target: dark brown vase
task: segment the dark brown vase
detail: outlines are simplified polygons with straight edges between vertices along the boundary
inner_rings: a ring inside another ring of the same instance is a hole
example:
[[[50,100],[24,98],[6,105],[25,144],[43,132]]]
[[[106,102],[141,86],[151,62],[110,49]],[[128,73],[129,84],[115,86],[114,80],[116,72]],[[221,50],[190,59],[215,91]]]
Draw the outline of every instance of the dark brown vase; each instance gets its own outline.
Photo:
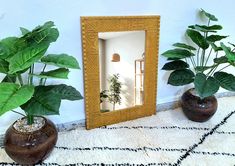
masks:
[[[44,126],[40,129],[36,131],[28,133],[24,132],[20,132],[16,130],[13,126],[14,124],[6,131],[4,143],[6,153],[15,161],[20,164],[29,165],[40,163],[42,161],[47,158],[50,153],[54,147],[57,141],[58,133],[54,124],[49,120],[45,118],[44,117],[45,122]]]
[[[185,92],[182,96],[181,100],[181,104],[183,111],[187,118],[193,121],[200,122],[204,122],[208,120],[213,116],[217,109],[217,98],[216,100],[215,96],[205,97],[207,98],[202,99],[199,97],[192,94],[193,89],[189,89],[189,90]]]

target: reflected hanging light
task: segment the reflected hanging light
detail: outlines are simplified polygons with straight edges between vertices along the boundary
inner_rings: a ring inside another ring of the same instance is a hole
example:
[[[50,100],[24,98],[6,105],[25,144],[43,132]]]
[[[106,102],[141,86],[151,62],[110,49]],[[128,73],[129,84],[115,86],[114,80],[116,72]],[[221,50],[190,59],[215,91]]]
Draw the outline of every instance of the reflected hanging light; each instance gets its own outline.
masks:
[[[112,56],[112,60],[110,61],[115,62],[120,62],[120,55],[118,53],[114,53]]]

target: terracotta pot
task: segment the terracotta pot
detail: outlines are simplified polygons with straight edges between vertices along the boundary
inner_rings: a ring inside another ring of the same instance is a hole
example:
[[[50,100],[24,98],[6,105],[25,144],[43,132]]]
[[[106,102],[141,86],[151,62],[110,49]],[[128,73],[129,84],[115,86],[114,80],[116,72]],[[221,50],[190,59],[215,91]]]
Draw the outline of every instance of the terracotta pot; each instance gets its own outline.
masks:
[[[189,89],[189,90],[185,92],[182,96],[181,101],[181,105],[184,113],[187,117],[189,119],[193,121],[200,122],[204,122],[208,120],[213,116],[217,109],[217,98],[216,100],[215,96],[205,97],[207,98],[201,99],[200,97],[193,94],[192,95],[192,91],[194,91],[194,89]]]
[[[39,163],[48,157],[48,156],[54,147],[57,141],[57,139],[58,133],[54,124],[49,120],[48,119],[44,118],[45,122],[44,126],[40,129],[36,131],[27,133],[28,132],[20,132],[16,130],[13,126],[14,124],[6,131],[4,143],[6,153],[15,161],[20,164],[25,164],[30,165]]]

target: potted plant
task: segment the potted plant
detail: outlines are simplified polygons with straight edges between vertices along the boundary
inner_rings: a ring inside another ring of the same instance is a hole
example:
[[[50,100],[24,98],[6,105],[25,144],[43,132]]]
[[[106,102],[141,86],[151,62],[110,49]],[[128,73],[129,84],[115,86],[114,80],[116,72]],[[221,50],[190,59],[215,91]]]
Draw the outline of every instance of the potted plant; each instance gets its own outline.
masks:
[[[13,109],[20,107],[25,113],[22,118],[13,123],[13,125],[6,131],[4,143],[5,151],[12,159],[21,164],[35,164],[40,162],[46,158],[52,150],[57,140],[57,133],[54,123],[42,116],[51,115],[58,115],[61,102],[62,99],[69,100],[79,100],[83,98],[79,92],[74,87],[63,84],[51,85],[47,85],[46,80],[50,78],[68,79],[69,68],[75,69],[79,69],[79,64],[75,58],[66,54],[51,54],[45,55],[47,50],[51,43],[56,41],[59,35],[58,31],[54,26],[53,22],[50,21],[41,26],[38,26],[31,31],[21,27],[22,37],[10,37],[0,40],[0,72],[6,75],[0,84],[0,116],[9,111],[15,111]],[[49,71],[48,66],[51,68],[53,66],[57,68]]]
[[[108,80],[110,85],[109,86],[109,93],[108,98],[109,102],[113,105],[113,112],[115,109],[115,105],[118,104],[116,103],[121,104],[121,95],[120,97],[121,90],[121,86],[122,86],[120,81],[119,80],[119,76],[120,78],[119,74],[113,74],[109,80]]]
[[[217,32],[222,29],[222,25],[210,24],[219,20],[216,17],[202,9],[201,8],[200,14],[209,21],[204,25],[199,25],[197,24],[188,26],[185,37],[191,39],[190,44],[178,43],[173,44],[175,49],[168,50],[162,54],[169,61],[163,66],[163,70],[171,71],[168,80],[168,84],[175,86],[181,86],[192,83],[194,84],[194,88],[187,91],[182,95],[182,109],[186,116],[191,120],[201,122],[208,120],[215,112],[217,108],[217,101],[214,95],[219,89],[221,87],[230,91],[235,91],[235,78],[233,74],[225,72],[224,69],[235,66],[235,54],[234,50],[235,45],[231,43],[228,43],[234,48],[232,49],[224,44],[221,40],[225,39],[227,36],[218,35]]]

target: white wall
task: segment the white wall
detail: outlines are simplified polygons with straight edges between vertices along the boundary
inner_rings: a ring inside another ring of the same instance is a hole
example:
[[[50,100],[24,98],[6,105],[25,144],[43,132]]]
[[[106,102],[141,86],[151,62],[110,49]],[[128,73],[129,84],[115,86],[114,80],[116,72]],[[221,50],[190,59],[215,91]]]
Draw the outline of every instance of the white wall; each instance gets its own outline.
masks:
[[[234,9],[235,3],[233,0],[226,0],[222,1],[218,0],[209,1],[201,0],[131,0],[120,0],[116,1],[112,0],[33,0],[0,0],[0,38],[16,35],[20,34],[18,27],[22,26],[31,29],[37,25],[49,20],[53,20],[60,31],[60,36],[57,42],[52,45],[48,52],[51,53],[58,53],[65,52],[74,55],[82,65],[82,54],[80,20],[80,16],[88,16],[129,15],[161,15],[160,49],[159,52],[161,53],[170,48],[171,44],[182,40],[186,28],[189,24],[193,24],[198,21],[197,13],[198,9],[203,8],[208,11],[213,13],[219,18],[219,22],[224,26],[224,34],[230,35],[230,41],[235,41],[235,24],[232,22],[235,17],[235,13]],[[60,123],[73,121],[85,118],[84,107],[84,100],[72,102],[68,101],[62,103],[61,110],[61,116],[54,116],[50,118],[56,123]],[[184,88],[178,86],[178,88],[166,85],[166,73],[160,69],[165,61],[165,59],[160,56],[159,61],[158,88],[158,94],[157,103],[161,103],[174,100],[180,95]],[[73,70],[70,74],[70,79],[67,83],[74,86],[83,93],[83,76],[82,71],[77,71]],[[0,117],[0,132],[2,133],[5,129],[16,117],[11,112]]]

